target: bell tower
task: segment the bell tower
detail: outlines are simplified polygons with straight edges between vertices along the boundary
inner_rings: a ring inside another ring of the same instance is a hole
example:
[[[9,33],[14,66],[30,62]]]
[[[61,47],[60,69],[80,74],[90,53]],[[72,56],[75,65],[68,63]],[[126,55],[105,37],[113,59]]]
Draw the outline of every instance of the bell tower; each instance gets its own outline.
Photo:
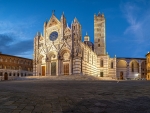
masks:
[[[104,14],[102,14],[98,13],[98,15],[94,15],[94,51],[95,51],[97,55],[105,55],[106,53],[106,46],[105,31],[105,19]]]

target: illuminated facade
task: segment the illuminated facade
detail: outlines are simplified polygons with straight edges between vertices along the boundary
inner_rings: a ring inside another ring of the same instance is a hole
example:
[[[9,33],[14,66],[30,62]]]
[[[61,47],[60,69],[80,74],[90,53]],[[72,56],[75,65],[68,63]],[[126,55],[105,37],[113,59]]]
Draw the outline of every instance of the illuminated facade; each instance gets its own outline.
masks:
[[[33,74],[33,63],[31,59],[24,58],[10,55],[0,53],[0,81],[3,80],[9,80],[16,79],[18,77],[28,76]]]
[[[146,76],[146,59],[144,58],[117,58],[116,63],[116,77],[119,79],[123,80],[126,79],[124,80],[129,79],[142,79],[144,78],[145,80]]]
[[[146,61],[147,63],[146,67],[147,71],[146,78],[148,80],[150,80],[150,53],[149,51],[146,55]]]
[[[66,19],[63,13],[60,20],[60,21],[55,17],[54,13],[53,13],[49,21],[44,23],[44,25],[43,36],[41,33],[37,33],[37,34],[34,39],[34,44],[33,75],[49,76],[72,75],[89,75],[103,77],[109,77],[117,79],[125,80],[130,79],[137,79],[146,78],[146,59],[144,58],[110,58],[108,54],[106,52],[106,48],[105,25],[105,18],[103,14],[98,13],[98,15],[94,15],[94,45],[91,41],[90,43],[90,38],[86,32],[86,34],[84,38],[84,42],[81,41],[82,37],[81,26],[76,17],[74,19],[70,27],[66,24]]]
[[[98,15],[94,15],[94,45],[91,41],[90,43],[90,38],[87,34],[84,38],[84,42],[82,42],[82,35],[81,26],[76,17],[73,21],[71,25],[72,26],[68,26],[64,14],[62,14],[61,18],[59,21],[53,13],[49,21],[44,23],[44,25],[43,36],[41,33],[37,33],[37,34],[34,39],[34,49],[33,70],[33,75],[50,76],[71,75],[89,75],[105,77],[110,77],[115,78],[116,76],[116,57],[112,58],[110,58],[108,54],[106,52],[106,48],[105,27],[105,18],[103,14],[98,13]]]

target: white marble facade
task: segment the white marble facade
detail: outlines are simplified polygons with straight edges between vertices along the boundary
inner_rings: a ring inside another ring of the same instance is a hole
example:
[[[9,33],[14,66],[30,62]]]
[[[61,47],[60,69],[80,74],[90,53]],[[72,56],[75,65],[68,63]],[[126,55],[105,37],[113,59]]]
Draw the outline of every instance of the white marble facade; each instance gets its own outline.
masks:
[[[105,27],[105,18],[103,14],[98,13],[98,15],[94,15],[94,45],[91,41],[90,43],[90,38],[87,34],[84,38],[84,42],[82,42],[82,35],[81,26],[76,17],[73,21],[71,25],[72,26],[68,26],[64,14],[61,15],[61,19],[60,20],[56,18],[56,17],[53,12],[50,20],[44,23],[44,27],[43,34],[38,32],[34,39],[34,48],[33,71],[33,75],[38,76],[50,76],[71,75],[84,75],[99,76],[103,77],[107,76],[114,78],[116,77],[116,57],[112,58],[111,59],[107,53],[106,55],[106,48]]]

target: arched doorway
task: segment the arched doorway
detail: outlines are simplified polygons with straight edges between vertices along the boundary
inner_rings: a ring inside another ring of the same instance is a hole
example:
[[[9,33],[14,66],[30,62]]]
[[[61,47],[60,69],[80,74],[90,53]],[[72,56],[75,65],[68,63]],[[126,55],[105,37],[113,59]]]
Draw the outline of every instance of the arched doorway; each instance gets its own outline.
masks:
[[[42,66],[42,76],[45,76],[45,66]]]
[[[56,74],[56,62],[52,62],[51,65],[51,76],[55,76]]]
[[[4,80],[8,80],[8,74],[6,72],[4,75]]]
[[[63,66],[64,71],[64,75],[69,75],[69,63],[64,63]]]
[[[123,80],[123,71],[121,71],[120,74],[120,80]]]
[[[63,62],[63,71],[64,75],[69,75],[69,69],[70,65],[69,67],[70,63],[70,53],[69,52],[65,50],[65,52],[64,50],[62,54]]]

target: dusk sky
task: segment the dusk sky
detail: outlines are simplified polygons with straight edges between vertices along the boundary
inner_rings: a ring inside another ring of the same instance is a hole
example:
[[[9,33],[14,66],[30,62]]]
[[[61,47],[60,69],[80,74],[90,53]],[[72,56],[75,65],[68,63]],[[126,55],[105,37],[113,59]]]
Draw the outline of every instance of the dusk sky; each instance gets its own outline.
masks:
[[[76,17],[80,23],[82,27],[82,40],[87,32],[92,42],[94,41],[94,14],[98,14],[98,12],[103,13],[106,19],[106,49],[111,58],[115,56],[120,57],[138,57],[144,58],[146,53],[150,50],[150,0],[0,0],[0,51],[5,54],[15,55],[27,58],[32,58],[33,54],[33,41],[34,37],[38,31],[43,33],[43,25],[46,20],[49,20],[52,14],[52,10],[55,10],[55,15],[59,20],[63,12],[64,12],[68,24],[69,26],[75,17]]]

